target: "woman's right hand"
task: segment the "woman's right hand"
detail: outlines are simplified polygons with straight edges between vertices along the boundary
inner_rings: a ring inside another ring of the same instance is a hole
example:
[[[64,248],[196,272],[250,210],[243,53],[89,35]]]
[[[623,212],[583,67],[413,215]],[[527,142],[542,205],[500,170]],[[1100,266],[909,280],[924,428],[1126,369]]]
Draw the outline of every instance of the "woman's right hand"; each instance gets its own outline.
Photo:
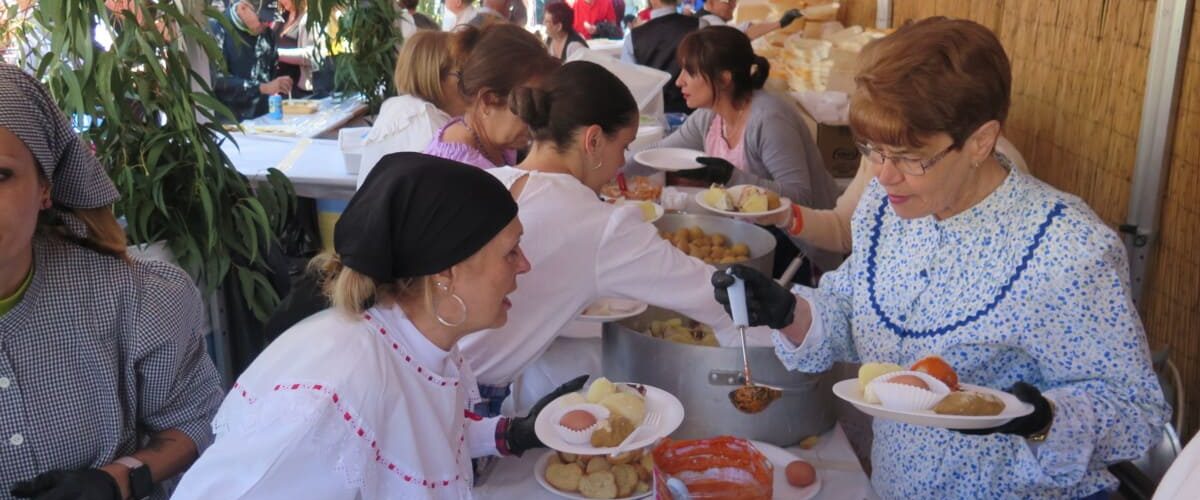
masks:
[[[282,76],[259,86],[260,93],[263,95],[289,94],[293,86],[293,80],[288,76]]]
[[[755,269],[736,263],[730,267],[729,272],[719,270],[713,274],[711,279],[715,298],[732,317],[727,288],[734,284],[736,278],[742,279],[745,283],[747,309],[749,326],[758,326],[765,325],[773,329],[781,329],[792,324],[795,316],[796,298],[789,290]]]

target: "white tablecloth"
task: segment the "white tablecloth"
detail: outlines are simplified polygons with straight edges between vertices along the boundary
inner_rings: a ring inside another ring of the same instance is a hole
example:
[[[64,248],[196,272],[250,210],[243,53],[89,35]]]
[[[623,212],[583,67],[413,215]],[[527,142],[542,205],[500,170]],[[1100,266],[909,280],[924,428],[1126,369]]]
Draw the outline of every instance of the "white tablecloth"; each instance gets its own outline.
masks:
[[[276,168],[282,171],[294,184],[297,195],[319,199],[349,199],[355,191],[356,176],[346,173],[342,154],[335,140],[261,136],[257,135],[235,134],[236,144],[228,141],[222,144],[222,150],[227,154],[238,171],[257,182],[262,181],[269,168]]]
[[[878,499],[870,485],[868,478],[859,465],[844,433],[839,425],[821,436],[819,443],[812,449],[802,450],[798,447],[788,448],[790,452],[812,463],[818,470],[823,485],[815,500],[851,500]],[[474,489],[475,496],[481,500],[494,499],[552,500],[562,498],[545,490],[534,478],[534,463],[545,451],[532,449],[520,458],[506,458],[501,460],[484,485]]]
[[[283,120],[273,120],[265,116],[243,121],[242,125],[247,135],[268,135],[305,138],[312,138],[339,128],[360,114],[365,113],[368,108],[362,98],[354,97],[338,100],[330,97],[319,100],[319,107],[317,112],[309,114],[284,115]]]

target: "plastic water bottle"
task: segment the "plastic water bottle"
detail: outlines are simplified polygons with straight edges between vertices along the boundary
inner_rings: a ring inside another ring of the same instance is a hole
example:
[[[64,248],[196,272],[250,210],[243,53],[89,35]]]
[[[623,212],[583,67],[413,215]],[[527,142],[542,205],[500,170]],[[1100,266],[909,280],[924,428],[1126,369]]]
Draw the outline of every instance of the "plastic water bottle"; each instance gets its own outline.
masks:
[[[270,119],[279,121],[283,119],[282,100],[282,96],[277,94],[270,96],[268,102],[268,116]]]

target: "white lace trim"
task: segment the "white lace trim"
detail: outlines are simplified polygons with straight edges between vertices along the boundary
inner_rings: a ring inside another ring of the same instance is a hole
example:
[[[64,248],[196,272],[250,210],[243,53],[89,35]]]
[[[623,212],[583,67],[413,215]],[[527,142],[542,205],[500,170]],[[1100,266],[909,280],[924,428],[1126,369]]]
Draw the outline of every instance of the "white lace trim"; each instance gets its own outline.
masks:
[[[334,389],[324,384],[304,383],[276,384],[271,392],[315,392],[323,395],[322,400],[332,406],[337,412],[328,412],[326,408],[297,400],[285,405],[273,404],[263,407],[256,406],[261,398],[236,382],[230,393],[240,395],[247,406],[255,406],[255,410],[240,412],[234,419],[226,412],[221,412],[213,422],[214,433],[219,436],[225,434],[236,426],[252,432],[280,419],[299,420],[306,426],[311,426],[320,418],[334,417],[344,423],[347,432],[316,437],[327,437],[317,444],[337,452],[337,469],[342,472],[347,484],[354,488],[363,488],[367,475],[374,479],[382,472],[407,485],[419,486],[432,490],[454,486],[470,488],[469,479],[461,473],[432,478],[422,476],[399,465],[379,447],[374,429],[362,420],[362,416]],[[467,420],[463,417],[463,430],[455,451],[456,463],[460,465],[467,428]],[[363,468],[362,464],[373,462],[379,467]]]

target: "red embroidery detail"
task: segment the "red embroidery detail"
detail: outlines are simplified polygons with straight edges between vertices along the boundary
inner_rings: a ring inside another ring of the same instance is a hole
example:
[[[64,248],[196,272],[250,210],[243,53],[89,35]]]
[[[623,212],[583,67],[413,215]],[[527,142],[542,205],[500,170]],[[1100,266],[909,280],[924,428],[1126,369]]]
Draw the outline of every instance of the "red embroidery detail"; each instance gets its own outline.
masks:
[[[420,373],[423,371],[423,367],[419,366],[417,366],[417,372]]]
[[[359,428],[357,431],[357,435],[361,437],[365,434],[363,429]]]
[[[393,342],[392,347],[394,350],[398,350],[399,347],[398,344],[394,343]]]
[[[442,486],[447,486],[449,485],[449,481],[445,481],[445,479],[442,484],[444,485]]]
[[[291,389],[294,390],[298,389],[300,386],[299,384],[295,384],[291,386]]]
[[[346,412],[343,416],[344,420],[349,421],[350,421],[352,417],[350,413]]]
[[[274,390],[278,391],[279,389],[280,391],[281,385],[275,385],[274,388]]]
[[[319,391],[323,389],[323,386],[321,385],[314,385],[313,388],[314,390],[318,390]]]
[[[332,400],[335,404],[336,403],[339,401],[339,397],[338,394],[334,393],[332,396]]]

